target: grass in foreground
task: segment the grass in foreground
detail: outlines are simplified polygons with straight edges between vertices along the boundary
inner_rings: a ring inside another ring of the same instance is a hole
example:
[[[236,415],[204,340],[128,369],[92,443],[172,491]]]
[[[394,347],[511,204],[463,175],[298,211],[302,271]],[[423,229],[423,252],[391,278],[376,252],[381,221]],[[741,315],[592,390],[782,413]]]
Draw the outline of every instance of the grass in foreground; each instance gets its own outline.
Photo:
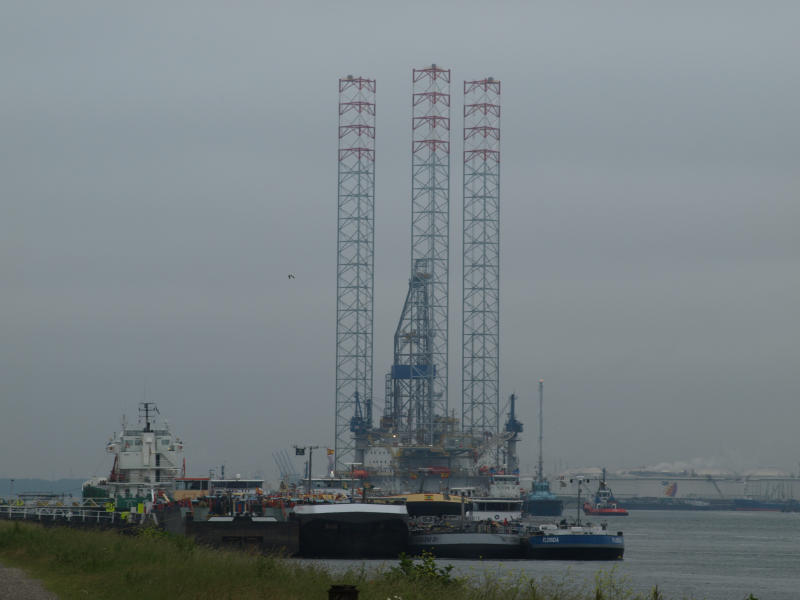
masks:
[[[7,565],[22,567],[31,575],[44,581],[45,585],[63,600],[92,598],[122,600],[236,599],[325,600],[331,584],[356,584],[362,600],[665,600],[657,589],[644,596],[634,594],[615,573],[599,573],[593,586],[561,579],[536,579],[520,576],[485,578],[479,582],[451,576],[451,567],[438,565],[430,554],[419,559],[402,557],[398,565],[383,572],[371,572],[362,567],[333,575],[321,565],[311,565],[276,556],[251,555],[241,552],[217,550],[197,545],[190,539],[166,534],[158,530],[143,530],[139,535],[129,536],[112,531],[88,531],[57,527],[46,528],[36,524],[0,521],[0,558]]]

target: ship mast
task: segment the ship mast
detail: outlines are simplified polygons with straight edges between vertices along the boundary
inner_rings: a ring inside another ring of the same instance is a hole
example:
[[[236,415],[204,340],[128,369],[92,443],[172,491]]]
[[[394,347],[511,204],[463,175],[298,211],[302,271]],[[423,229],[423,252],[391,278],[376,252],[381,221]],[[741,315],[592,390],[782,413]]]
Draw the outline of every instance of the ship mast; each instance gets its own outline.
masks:
[[[538,469],[538,481],[543,482],[543,413],[542,407],[543,405],[543,381],[541,378],[539,381],[539,446]]]
[[[155,404],[151,402],[141,402],[139,405],[139,415],[140,421],[144,420],[144,432],[151,432],[151,415],[155,416],[159,411]]]
[[[508,436],[507,440],[506,467],[508,473],[513,474],[517,474],[519,469],[519,463],[516,450],[516,446],[518,439],[518,434],[523,431],[523,424],[515,418],[515,407],[516,395],[512,393],[510,397],[510,410],[507,422],[505,426],[505,430]]]

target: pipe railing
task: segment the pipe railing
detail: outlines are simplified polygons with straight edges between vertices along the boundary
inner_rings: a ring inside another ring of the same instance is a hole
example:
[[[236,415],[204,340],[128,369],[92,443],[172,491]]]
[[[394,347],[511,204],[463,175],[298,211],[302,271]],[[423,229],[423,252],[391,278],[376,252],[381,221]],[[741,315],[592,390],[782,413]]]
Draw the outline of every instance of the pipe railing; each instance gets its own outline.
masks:
[[[103,509],[79,507],[36,507],[7,505],[0,507],[0,518],[8,520],[18,519],[23,520],[80,522],[89,523],[132,524],[144,523],[152,515],[141,513],[137,513],[109,511]]]

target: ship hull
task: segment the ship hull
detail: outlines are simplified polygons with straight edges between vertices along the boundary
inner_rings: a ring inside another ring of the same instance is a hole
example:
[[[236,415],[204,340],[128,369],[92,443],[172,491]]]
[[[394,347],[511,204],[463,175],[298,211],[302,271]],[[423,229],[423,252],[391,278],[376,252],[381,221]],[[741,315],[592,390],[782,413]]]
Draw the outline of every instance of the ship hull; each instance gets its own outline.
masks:
[[[586,515],[599,516],[607,517],[608,516],[628,516],[629,514],[627,510],[618,506],[612,507],[597,507],[587,503],[583,505],[583,510]]]
[[[690,500],[678,498],[658,498],[648,497],[644,498],[636,497],[622,501],[623,508],[631,510],[674,510],[689,511],[728,510],[732,510],[732,502],[724,500]]]
[[[736,498],[732,501],[734,510],[739,511],[779,512],[784,511],[787,503],[783,502],[778,502],[764,501],[746,498]]]
[[[629,512],[627,510],[619,508],[613,509],[590,509],[584,508],[584,512],[586,515],[607,517],[612,516],[629,516]]]
[[[526,557],[531,559],[546,560],[622,560],[624,553],[624,542],[623,537],[603,534],[593,535],[589,534],[553,533],[546,535],[530,536],[526,549]]]
[[[486,559],[518,559],[524,557],[524,548],[523,541],[518,535],[493,533],[468,533],[454,532],[447,533],[411,535],[409,541],[409,551],[415,555],[424,552],[429,552],[435,556],[441,558]]]
[[[372,504],[335,504],[331,505],[304,505],[295,507],[295,516],[300,522],[299,554],[304,557],[375,558],[394,558],[408,549],[407,511],[404,506],[384,506]]]

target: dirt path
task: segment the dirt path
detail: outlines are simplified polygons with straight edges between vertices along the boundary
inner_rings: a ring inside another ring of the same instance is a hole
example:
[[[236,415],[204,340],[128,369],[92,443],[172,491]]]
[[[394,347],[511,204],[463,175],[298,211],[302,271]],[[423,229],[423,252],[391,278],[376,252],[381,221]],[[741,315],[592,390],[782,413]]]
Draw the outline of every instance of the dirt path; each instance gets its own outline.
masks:
[[[0,564],[0,600],[57,600],[57,596],[46,590],[39,581],[29,578],[22,570],[15,568],[9,568]]]

